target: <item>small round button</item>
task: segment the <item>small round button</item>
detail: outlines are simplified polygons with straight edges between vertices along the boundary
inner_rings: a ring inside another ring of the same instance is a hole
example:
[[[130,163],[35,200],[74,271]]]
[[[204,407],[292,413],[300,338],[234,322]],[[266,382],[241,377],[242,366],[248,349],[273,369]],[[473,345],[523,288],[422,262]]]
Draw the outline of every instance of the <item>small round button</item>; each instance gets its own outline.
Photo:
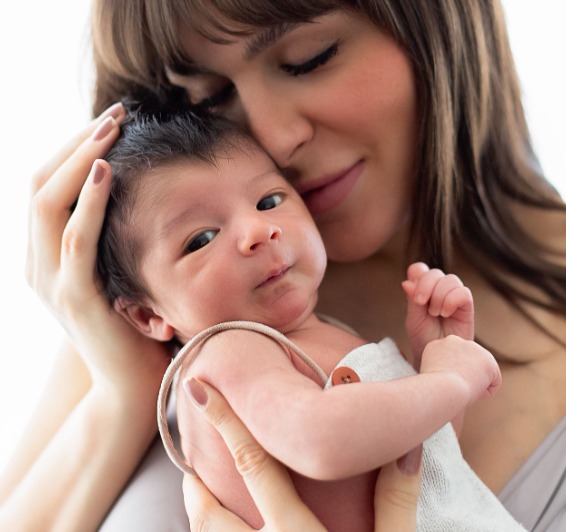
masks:
[[[336,368],[333,372],[331,377],[331,381],[333,385],[354,383],[360,382],[360,378],[356,372],[352,369],[346,366],[341,366]]]

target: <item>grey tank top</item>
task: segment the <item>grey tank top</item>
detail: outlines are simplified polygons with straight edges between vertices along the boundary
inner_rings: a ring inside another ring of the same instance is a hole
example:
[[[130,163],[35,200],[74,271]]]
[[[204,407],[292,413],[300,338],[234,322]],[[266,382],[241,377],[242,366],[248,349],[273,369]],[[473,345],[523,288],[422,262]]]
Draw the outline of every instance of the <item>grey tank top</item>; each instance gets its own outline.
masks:
[[[532,532],[566,532],[566,417],[555,428],[512,478],[498,496],[505,507]]]

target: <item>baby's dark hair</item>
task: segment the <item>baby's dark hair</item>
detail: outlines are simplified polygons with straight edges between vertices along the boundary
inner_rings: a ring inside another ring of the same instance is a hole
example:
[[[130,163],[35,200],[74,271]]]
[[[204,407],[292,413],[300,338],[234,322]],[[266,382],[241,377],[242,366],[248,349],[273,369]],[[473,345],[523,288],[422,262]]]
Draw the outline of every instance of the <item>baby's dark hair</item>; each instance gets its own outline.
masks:
[[[232,123],[227,120],[172,107],[154,111],[142,105],[126,103],[128,115],[121,127],[121,134],[106,158],[112,169],[112,185],[105,218],[98,245],[97,268],[105,295],[112,305],[119,296],[141,305],[151,294],[139,271],[143,249],[138,236],[140,228],[133,224],[132,215],[138,196],[139,187],[148,173],[158,167],[172,164],[182,159],[203,161],[214,165],[219,155],[229,155],[229,151],[240,148],[253,141]],[[152,173],[151,178],[159,179],[159,174]]]

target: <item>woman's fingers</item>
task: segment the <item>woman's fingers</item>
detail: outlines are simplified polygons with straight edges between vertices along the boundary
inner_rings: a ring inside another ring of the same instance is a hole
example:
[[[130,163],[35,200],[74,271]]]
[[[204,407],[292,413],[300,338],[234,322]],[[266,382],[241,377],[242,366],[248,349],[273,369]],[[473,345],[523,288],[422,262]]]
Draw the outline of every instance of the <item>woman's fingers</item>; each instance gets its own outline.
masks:
[[[104,157],[114,143],[120,133],[119,122],[111,116],[100,123],[90,136],[78,146],[76,150],[61,164],[42,188],[42,192],[49,197],[52,203],[62,208],[70,208],[75,202],[89,172],[95,160]]]
[[[42,251],[51,251],[44,257],[37,258],[48,259],[50,263],[57,258],[57,245],[70,215],[70,209],[76,201],[95,160],[104,156],[118,136],[120,127],[113,117],[109,117],[94,133],[104,135],[102,139],[96,139],[92,136],[80,145],[74,153],[66,160],[60,166],[50,178],[46,181],[41,190],[37,192],[32,201],[32,228],[34,232],[34,240],[41,243]]]
[[[183,481],[183,488],[185,508],[190,521],[191,532],[199,532],[232,531],[237,532],[244,531],[248,532],[252,530],[248,525],[231,512],[223,508],[202,482],[195,475],[185,474]]]
[[[70,141],[66,144],[48,161],[36,172],[32,179],[32,185],[31,189],[32,195],[35,195],[59,168],[77,150],[80,145],[90,137],[99,124],[111,115],[116,121],[121,122],[125,115],[124,108],[121,103],[116,103],[104,111],[100,116],[93,120],[80,132]]]
[[[420,492],[422,444],[396,461],[382,467],[376,485],[374,502],[375,518],[375,532],[412,532],[416,531],[417,505]]]
[[[207,384],[193,379],[184,382],[191,399],[200,409],[210,422],[220,433],[234,458],[236,466],[243,478],[249,491],[265,522],[265,529],[270,530],[307,530],[312,531],[325,530],[320,523],[299,497],[286,469],[260,446],[230,407],[224,398],[214,388]],[[202,512],[202,508],[197,508],[197,512]]]
[[[93,268],[96,262],[97,244],[104,219],[106,205],[109,197],[111,181],[111,171],[110,166],[106,161],[96,160],[81,191],[77,205],[64,230],[62,239],[61,260],[61,276],[72,278],[77,285],[83,286],[88,290],[94,286]]]
[[[63,233],[68,222],[71,207],[76,201],[95,160],[105,155],[119,134],[119,124],[113,116],[109,116],[96,125],[87,140],[78,143],[78,147],[64,160],[57,158],[45,167],[57,168],[52,175],[48,174],[44,169],[34,183],[34,194],[31,204],[29,227],[30,227],[29,243],[26,270],[29,282],[49,303],[53,303],[50,299],[55,279],[58,273],[60,263]],[[37,190],[38,183],[42,183],[41,189]]]

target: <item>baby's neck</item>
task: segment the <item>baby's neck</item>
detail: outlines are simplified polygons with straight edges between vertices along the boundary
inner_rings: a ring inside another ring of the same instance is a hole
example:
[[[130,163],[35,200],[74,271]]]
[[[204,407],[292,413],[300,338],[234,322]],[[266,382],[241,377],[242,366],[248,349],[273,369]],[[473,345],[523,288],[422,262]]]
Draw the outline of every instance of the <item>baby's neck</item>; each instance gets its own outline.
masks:
[[[313,313],[298,327],[286,333],[287,338],[293,342],[310,356],[328,375],[334,368],[337,362],[342,359],[345,355],[354,349],[368,342],[358,336],[335,324],[326,322]]]

